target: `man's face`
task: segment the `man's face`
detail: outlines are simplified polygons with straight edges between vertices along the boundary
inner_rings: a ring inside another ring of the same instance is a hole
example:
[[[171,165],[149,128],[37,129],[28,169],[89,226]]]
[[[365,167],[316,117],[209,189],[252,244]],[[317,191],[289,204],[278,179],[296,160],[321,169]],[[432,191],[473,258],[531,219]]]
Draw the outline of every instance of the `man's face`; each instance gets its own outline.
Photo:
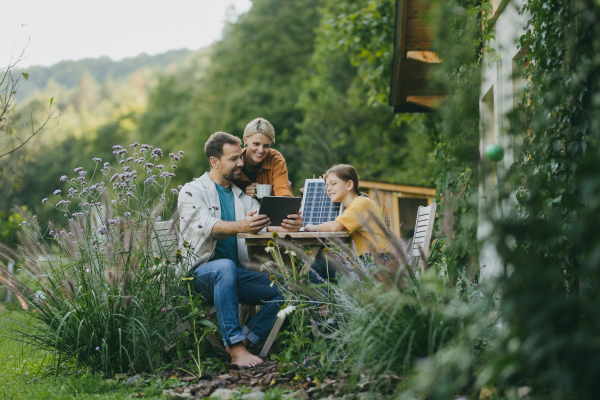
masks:
[[[243,160],[241,147],[239,145],[225,144],[223,147],[223,154],[219,160],[212,158],[211,162],[223,178],[228,181],[241,179],[242,175]]]

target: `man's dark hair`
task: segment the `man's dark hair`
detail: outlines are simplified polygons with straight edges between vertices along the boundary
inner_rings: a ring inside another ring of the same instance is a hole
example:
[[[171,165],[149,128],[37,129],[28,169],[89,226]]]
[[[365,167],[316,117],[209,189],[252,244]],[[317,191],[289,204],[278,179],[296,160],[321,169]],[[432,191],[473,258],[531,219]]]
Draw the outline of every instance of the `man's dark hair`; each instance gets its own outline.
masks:
[[[241,141],[238,137],[224,132],[215,132],[210,136],[205,144],[204,149],[206,155],[209,160],[212,156],[220,160],[223,154],[223,147],[225,144],[240,145]]]

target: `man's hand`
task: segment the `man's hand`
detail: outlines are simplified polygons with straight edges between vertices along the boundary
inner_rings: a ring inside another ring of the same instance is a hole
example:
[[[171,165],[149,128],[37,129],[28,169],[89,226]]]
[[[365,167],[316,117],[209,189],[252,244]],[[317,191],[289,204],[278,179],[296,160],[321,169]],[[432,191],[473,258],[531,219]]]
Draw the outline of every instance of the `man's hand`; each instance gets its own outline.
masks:
[[[282,221],[281,227],[288,231],[293,232],[297,232],[302,227],[303,221],[302,217],[301,216],[301,211],[299,211],[298,214],[292,214],[287,216],[287,218]]]
[[[258,214],[258,210],[253,210],[248,213],[243,221],[241,221],[242,225],[242,232],[247,233],[257,233],[264,228],[270,225],[270,219],[266,215]]]
[[[248,186],[247,186],[245,190],[245,194],[251,197],[255,196],[256,194],[256,188],[257,184],[255,183],[253,183]]]

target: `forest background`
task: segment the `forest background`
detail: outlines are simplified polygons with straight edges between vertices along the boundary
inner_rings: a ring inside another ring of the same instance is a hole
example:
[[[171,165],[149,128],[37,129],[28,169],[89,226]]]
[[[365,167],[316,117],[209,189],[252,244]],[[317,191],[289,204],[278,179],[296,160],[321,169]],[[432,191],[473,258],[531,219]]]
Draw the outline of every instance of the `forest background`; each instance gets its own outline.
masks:
[[[393,114],[387,102],[393,43],[394,1],[343,2],[324,0],[301,0],[294,2],[254,0],[251,10],[226,26],[221,41],[197,51],[176,50],[154,56],[143,55],[117,62],[105,58],[63,62],[50,67],[27,67],[28,80],[21,79],[12,112],[22,120],[44,121],[50,97],[62,115],[56,126],[43,131],[32,145],[0,160],[0,241],[16,244],[16,228],[21,219],[11,211],[14,205],[25,205],[44,224],[47,219],[58,220],[57,210],[42,206],[41,200],[64,185],[58,178],[77,167],[93,170],[93,156],[113,162],[112,145],[127,145],[133,141],[150,142],[168,152],[182,150],[187,152],[173,183],[182,184],[203,174],[209,167],[202,150],[204,142],[214,131],[225,131],[241,137],[246,123],[259,116],[272,121],[277,133],[275,148],[285,155],[295,193],[303,185],[304,179],[320,174],[335,163],[351,163],[357,168],[362,179],[433,186],[435,179],[431,169],[434,145],[425,115]],[[368,31],[352,35],[352,22],[357,16]],[[357,45],[363,49],[358,53],[351,47]],[[364,69],[365,64],[379,67]]]

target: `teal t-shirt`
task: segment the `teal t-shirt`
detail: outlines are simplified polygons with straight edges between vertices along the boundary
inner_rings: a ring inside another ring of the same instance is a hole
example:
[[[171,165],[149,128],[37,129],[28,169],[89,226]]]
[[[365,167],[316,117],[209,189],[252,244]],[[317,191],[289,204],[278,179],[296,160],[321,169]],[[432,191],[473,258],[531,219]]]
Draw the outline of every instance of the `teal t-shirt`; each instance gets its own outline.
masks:
[[[210,261],[222,259],[230,259],[239,267],[238,256],[237,237],[235,235],[226,239],[217,240],[215,251]],[[219,185],[215,183],[219,195],[221,215],[221,220],[228,221],[236,221],[234,198],[233,192],[231,188],[226,188]]]

